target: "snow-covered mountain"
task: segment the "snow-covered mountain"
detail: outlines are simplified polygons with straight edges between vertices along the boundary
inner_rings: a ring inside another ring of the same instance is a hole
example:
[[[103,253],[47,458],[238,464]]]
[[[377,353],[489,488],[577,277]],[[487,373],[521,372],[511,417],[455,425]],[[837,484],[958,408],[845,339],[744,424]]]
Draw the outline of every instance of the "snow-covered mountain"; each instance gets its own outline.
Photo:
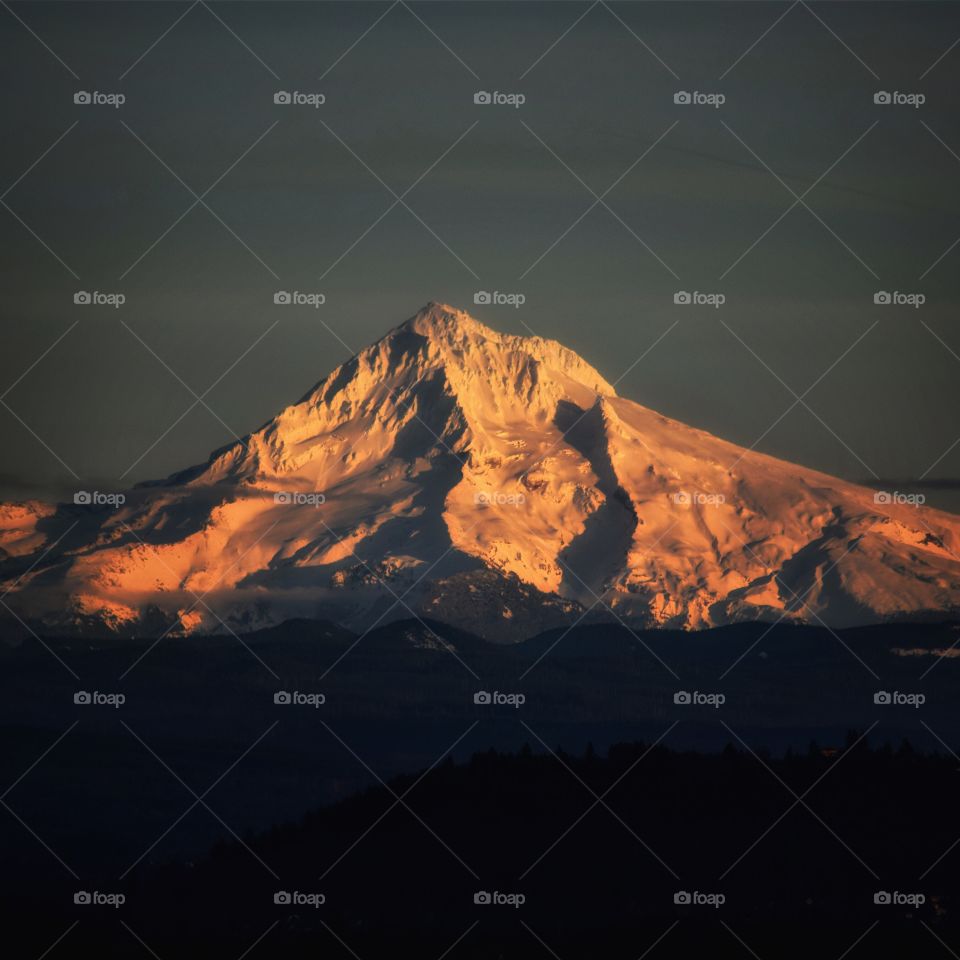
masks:
[[[450,306],[434,303],[332,372],[304,397],[250,436],[213,454],[207,464],[128,492],[122,505],[0,505],[0,591],[20,619],[50,629],[152,634],[247,629],[296,616],[332,618],[357,628],[417,613],[501,639],[586,616],[618,617],[630,623],[697,628],[739,620],[791,618],[840,626],[897,618],[952,614],[960,610],[960,517],[904,503],[878,503],[875,491],[738,447],[617,396],[612,386],[579,356],[552,340],[501,335]]]

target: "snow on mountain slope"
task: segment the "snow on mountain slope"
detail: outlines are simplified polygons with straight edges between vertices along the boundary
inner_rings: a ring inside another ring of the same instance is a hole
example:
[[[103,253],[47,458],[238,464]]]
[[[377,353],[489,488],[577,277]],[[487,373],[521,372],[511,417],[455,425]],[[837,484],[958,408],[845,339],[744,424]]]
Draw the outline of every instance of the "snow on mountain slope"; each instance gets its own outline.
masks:
[[[0,587],[18,616],[49,629],[154,633],[249,628],[296,616],[324,616],[356,627],[417,614],[446,618],[493,638],[573,620],[585,611],[635,622],[695,628],[744,619],[795,618],[838,626],[897,617],[943,614],[960,610],[960,517],[907,504],[877,504],[873,491],[738,447],[625,400],[582,358],[553,341],[502,335],[449,306],[432,304],[331,373],[303,398],[244,440],[214,453],[207,464],[128,492],[120,507],[29,503],[0,505]]]

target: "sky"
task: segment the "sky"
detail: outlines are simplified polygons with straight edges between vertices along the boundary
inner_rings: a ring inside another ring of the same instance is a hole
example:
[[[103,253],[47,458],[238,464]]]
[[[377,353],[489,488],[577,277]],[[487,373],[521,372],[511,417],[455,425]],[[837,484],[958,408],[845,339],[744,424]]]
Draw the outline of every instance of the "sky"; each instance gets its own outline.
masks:
[[[0,161],[0,319],[0,495],[17,499],[92,486],[111,491],[204,461],[210,451],[258,427],[350,356],[433,299],[452,303],[499,330],[553,337],[579,352],[627,397],[737,443],[857,481],[931,481],[929,501],[958,510],[960,339],[957,322],[960,206],[960,7],[951,3],[439,2],[17,3],[0,9],[0,109],[7,134]],[[478,290],[522,295],[522,306],[473,306]],[[322,306],[273,304],[279,290],[323,294]],[[723,295],[723,305],[674,303],[677,292]],[[123,295],[123,304],[74,304],[79,292]],[[301,94],[324,103],[273,103],[278,90]],[[902,304],[875,304],[879,291],[906,295]],[[474,104],[477,91],[498,92],[503,103]],[[75,104],[81,90],[108,102]],[[678,91],[705,102],[675,104]],[[904,102],[874,103],[881,90]]]

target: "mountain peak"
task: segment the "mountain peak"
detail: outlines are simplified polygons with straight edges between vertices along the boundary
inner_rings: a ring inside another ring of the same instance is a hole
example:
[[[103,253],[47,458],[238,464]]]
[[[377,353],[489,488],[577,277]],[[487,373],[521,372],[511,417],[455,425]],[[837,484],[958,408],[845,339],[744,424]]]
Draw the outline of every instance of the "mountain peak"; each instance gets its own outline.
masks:
[[[388,340],[399,334],[414,333],[428,341],[427,355],[459,367],[471,367],[474,375],[485,378],[502,374],[498,366],[505,363],[510,370],[518,365],[529,372],[535,381],[558,374],[591,393],[589,398],[577,396],[591,405],[594,395],[616,396],[614,387],[574,351],[553,340],[536,335],[522,336],[502,333],[482,323],[465,311],[438,301],[431,301],[388,336]]]
[[[410,330],[428,338],[470,335],[474,336],[478,335],[491,339],[499,339],[500,334],[476,320],[467,313],[448,304],[437,301],[430,301],[399,328]]]

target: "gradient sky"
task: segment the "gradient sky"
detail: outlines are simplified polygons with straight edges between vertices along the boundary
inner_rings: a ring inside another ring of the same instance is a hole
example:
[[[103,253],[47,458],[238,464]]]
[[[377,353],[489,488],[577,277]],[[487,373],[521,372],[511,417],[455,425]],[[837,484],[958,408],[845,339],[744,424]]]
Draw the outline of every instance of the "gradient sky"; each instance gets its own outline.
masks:
[[[960,477],[958,274],[960,233],[960,45],[960,7],[952,3],[696,3],[390,2],[92,3],[17,3],[0,12],[0,63],[5,145],[0,161],[3,346],[0,355],[2,495],[19,497],[98,484],[108,490],[204,461],[209,451],[260,425],[349,356],[433,298],[461,306],[498,329],[554,337],[579,352],[630,398],[736,442],[852,479]],[[325,293],[322,309],[273,306],[277,289]],[[721,310],[674,306],[675,290],[724,293]],[[875,290],[923,292],[922,308],[874,306]],[[472,307],[480,289],[524,293],[523,307]],[[124,293],[122,308],[74,306],[75,290]],[[674,105],[676,90],[724,93],[722,108]],[[473,105],[479,89],[524,93],[523,107]],[[125,94],[123,107],[73,105],[77,89]],[[279,89],[326,94],[323,107],[273,105]],[[926,94],[923,107],[874,105],[877,90]],[[358,241],[391,204],[434,164],[419,184]],[[22,376],[75,321],[77,326]],[[956,503],[935,489],[930,502]],[[600,203],[565,233],[626,172]]]

